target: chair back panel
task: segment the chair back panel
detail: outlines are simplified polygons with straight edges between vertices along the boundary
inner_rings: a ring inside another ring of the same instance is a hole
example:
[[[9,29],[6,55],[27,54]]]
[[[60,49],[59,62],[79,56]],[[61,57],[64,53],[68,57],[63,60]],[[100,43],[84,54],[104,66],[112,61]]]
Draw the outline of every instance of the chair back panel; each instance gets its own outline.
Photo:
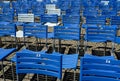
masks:
[[[58,26],[54,27],[54,37],[57,39],[70,40],[80,40],[80,28],[79,27],[75,27],[69,26],[71,27],[63,26]]]
[[[15,24],[0,24],[0,36],[15,36],[16,38],[16,28]]]
[[[29,53],[17,53],[16,56],[17,60],[16,65],[16,72],[17,74],[22,73],[32,73],[39,74],[48,75],[60,78],[61,80],[62,72],[62,56],[60,55],[55,55],[43,54]]]
[[[40,24],[25,24],[24,27],[24,37],[27,36],[41,38],[47,38],[47,33],[48,27]]]
[[[88,26],[86,29],[86,39],[87,41],[91,41],[94,40],[92,41],[96,40],[100,41],[98,40],[110,41],[114,42],[115,40],[116,35],[116,31],[117,27],[115,26],[100,26],[102,27],[95,26],[97,27],[93,26]]]
[[[80,77],[80,81],[119,81],[120,79],[120,69],[119,64],[120,66],[120,61],[112,59],[107,58],[109,59],[103,59],[99,58],[101,59],[97,58],[82,58],[81,61],[81,67],[80,72],[81,70],[80,74],[81,72]]]

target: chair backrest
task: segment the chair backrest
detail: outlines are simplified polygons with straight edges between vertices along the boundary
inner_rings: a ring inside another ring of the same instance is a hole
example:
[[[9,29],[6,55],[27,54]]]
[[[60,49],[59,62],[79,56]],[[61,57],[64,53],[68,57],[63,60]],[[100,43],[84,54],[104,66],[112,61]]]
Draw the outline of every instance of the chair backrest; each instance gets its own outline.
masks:
[[[93,8],[89,7],[91,8],[87,7],[89,8],[85,8],[83,11],[83,16],[86,16],[84,17],[89,16],[98,16],[99,14],[97,9]],[[90,13],[91,13],[91,14],[90,15]]]
[[[63,25],[68,24],[78,24],[79,26],[80,22],[80,15],[63,15],[62,18],[62,23]]]
[[[29,73],[40,74],[52,76],[57,77],[60,79],[61,79],[62,75],[62,57],[61,55],[57,55],[53,54],[55,55],[46,54],[42,54],[28,53],[17,53],[16,56],[17,59],[16,64],[16,72],[17,74],[24,73]]]
[[[86,24],[91,24],[104,25],[106,24],[106,17],[104,16],[87,16],[86,19]]]
[[[55,26],[54,29],[54,37],[55,39],[68,40],[80,40],[80,27],[68,26]]]
[[[101,14],[104,16],[111,18],[109,17],[113,16],[116,16],[117,15],[117,11],[115,10],[102,10]]]
[[[94,58],[96,57],[92,58],[83,58],[85,57],[81,58],[81,62],[80,75],[80,81],[120,81],[120,69],[119,64],[120,66],[120,62],[119,60],[111,59],[107,58],[109,59],[104,59]]]
[[[93,42],[101,42],[110,41],[115,42],[116,34],[117,26],[113,25],[115,26],[104,26],[106,25],[102,26],[98,27],[100,26],[90,26],[86,27],[86,33],[85,40]]]
[[[14,20],[14,14],[10,13],[6,13],[4,14],[0,14],[0,21],[7,22],[13,22]]]
[[[118,16],[112,16],[111,19],[111,25],[120,25],[120,17]]]
[[[24,34],[24,37],[32,37],[41,38],[45,38],[46,40],[47,36],[47,32],[48,28],[47,26],[36,23],[31,23],[29,24],[25,24],[23,28],[24,28],[24,32],[23,30]]]
[[[15,24],[0,24],[0,36],[15,36],[16,38],[16,28]]]
[[[44,23],[49,22],[54,23],[58,23],[58,16],[56,15],[49,15],[45,14],[47,15],[41,15],[40,18],[40,22],[44,24]]]

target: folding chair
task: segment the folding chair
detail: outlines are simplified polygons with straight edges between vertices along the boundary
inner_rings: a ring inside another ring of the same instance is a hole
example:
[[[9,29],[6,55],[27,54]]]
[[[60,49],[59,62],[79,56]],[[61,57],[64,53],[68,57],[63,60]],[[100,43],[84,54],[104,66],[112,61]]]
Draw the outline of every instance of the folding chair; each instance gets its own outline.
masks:
[[[49,27],[53,27],[59,25],[58,19],[58,15],[54,15],[56,14],[52,15],[44,14],[46,15],[41,15],[40,20],[41,24],[45,25]],[[53,30],[49,31],[48,29],[48,38],[53,38]]]
[[[120,25],[120,17],[118,16],[112,16],[111,19],[111,25]]]
[[[45,39],[46,40],[45,43],[46,49],[47,47],[47,39],[48,33],[47,32],[48,28],[47,30],[48,27],[40,24],[41,23],[30,23],[28,24],[24,24],[23,30],[24,38],[24,43],[26,47],[26,38],[31,37],[35,37],[37,42],[36,44],[36,51],[34,51],[27,49],[26,48],[21,50],[20,52],[24,53],[22,52],[27,53],[44,53],[47,51],[45,50],[39,51],[37,50],[38,48],[37,49],[38,43],[38,39]],[[14,77],[13,64],[14,63],[16,63],[16,55],[15,55],[11,58],[12,68],[12,74],[13,80],[15,80]]]
[[[43,25],[44,24],[48,22],[54,23],[58,23],[58,16],[56,15],[50,15],[44,14],[46,15],[41,15],[40,17],[40,21]]]
[[[116,26],[108,26],[102,25],[104,26],[90,26],[86,27],[85,41],[85,49],[87,52],[87,42],[90,42],[101,43],[99,42],[103,43],[107,43],[109,41],[113,42],[112,43],[112,48],[111,52],[113,56],[114,44],[116,36],[116,32],[117,28]],[[106,44],[105,46],[105,52],[106,50]]]
[[[47,48],[47,44],[48,32],[48,26],[41,25],[40,23],[31,23],[27,24],[24,24],[23,33],[24,31],[24,45],[25,43],[26,37],[35,37],[37,42],[36,44],[38,44],[38,39],[45,39],[45,43],[46,41],[45,45]],[[37,50],[37,49],[36,48],[36,50]]]
[[[44,3],[40,2],[33,2],[32,7],[32,13],[34,13],[35,17],[40,17],[40,16],[45,14],[45,7]]]
[[[63,1],[65,0],[61,1],[63,0],[59,1],[59,7],[61,10],[62,11],[67,11],[65,10],[70,9],[70,1]]]
[[[89,24],[87,25],[92,24],[101,25],[105,25],[106,23],[106,17],[104,16],[86,16],[86,24]]]
[[[31,74],[29,73],[38,74],[47,75],[56,77],[60,79],[62,78],[62,56],[60,55],[55,55],[43,54],[37,53],[39,54],[31,53],[17,53],[16,56],[17,58],[16,65],[17,81],[19,81],[19,75],[20,73],[24,73]],[[39,81],[39,77],[37,77],[37,81]],[[45,80],[47,81],[47,79]]]
[[[76,50],[76,54],[68,55],[62,54],[63,58],[63,62],[62,66],[63,64],[63,69],[72,69],[76,70],[77,66],[78,58],[78,51],[79,45],[80,41],[79,43],[80,37],[80,28],[78,27],[71,26],[73,27],[69,26],[55,26],[54,29],[54,36],[53,45],[54,43],[53,47],[54,51],[53,54],[59,54],[61,53],[56,53],[55,50],[55,39],[62,40],[72,40],[77,41]],[[74,81],[75,81],[75,70],[74,72]],[[59,48],[60,50],[60,45]]]
[[[97,57],[91,58],[83,58],[85,57],[81,58],[81,62],[80,65],[81,63],[80,74],[80,80],[78,81],[97,81],[95,80],[100,81],[108,81],[106,80],[111,81],[119,81],[120,79],[119,80],[120,76],[119,78],[120,73],[119,68],[120,70],[119,64],[120,66],[120,61],[113,59],[105,58],[107,59],[95,58]]]
[[[4,13],[0,15],[0,20],[1,18],[0,22],[1,21],[0,23],[3,24],[8,24],[13,22],[14,20],[14,14],[10,13]]]
[[[86,16],[84,17],[89,16],[94,16],[92,17],[97,16],[99,15],[99,14],[97,9],[93,8],[87,8],[83,10],[83,16]]]
[[[9,37],[14,37],[14,42],[16,42],[16,26],[13,24],[0,24],[0,37],[4,37],[9,36],[7,37],[11,36]],[[3,71],[3,75],[4,81],[6,81],[4,72],[3,63],[4,59],[9,55],[17,49],[15,48],[11,48],[7,49],[3,48],[0,48],[0,60],[2,61],[2,65],[1,66]]]
[[[79,27],[80,25],[80,15],[63,15],[62,18],[62,22],[63,26],[68,26],[73,25],[75,27]]]

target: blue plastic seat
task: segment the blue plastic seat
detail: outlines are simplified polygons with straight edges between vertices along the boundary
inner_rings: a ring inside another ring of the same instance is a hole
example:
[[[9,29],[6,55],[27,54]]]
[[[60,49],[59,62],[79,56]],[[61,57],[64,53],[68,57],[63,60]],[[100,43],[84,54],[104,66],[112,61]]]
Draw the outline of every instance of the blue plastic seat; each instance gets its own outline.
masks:
[[[119,81],[120,79],[119,80],[120,73],[119,68],[120,70],[119,64],[120,66],[120,62],[119,60],[111,59],[108,58],[104,59],[94,58],[96,57],[92,58],[83,58],[85,57],[81,58],[81,62],[80,65],[81,63],[80,74],[80,81]]]
[[[60,79],[62,78],[62,56],[60,55],[54,55],[46,54],[42,54],[38,53],[40,54],[30,53],[19,53],[15,54],[17,55],[16,70],[17,77],[17,81],[19,81],[19,74],[24,73],[28,74],[32,73],[35,74],[39,74],[51,76],[56,77]],[[38,76],[37,79],[38,81]]]

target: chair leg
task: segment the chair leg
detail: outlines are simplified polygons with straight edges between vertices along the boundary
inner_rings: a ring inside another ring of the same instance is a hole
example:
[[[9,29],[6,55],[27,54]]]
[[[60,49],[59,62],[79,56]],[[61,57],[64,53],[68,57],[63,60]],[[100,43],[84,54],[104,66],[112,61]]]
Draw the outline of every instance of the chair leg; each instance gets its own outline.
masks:
[[[19,74],[17,74],[17,81],[19,81]]]
[[[114,53],[115,43],[112,43],[112,47],[111,56],[114,56]]]
[[[1,67],[2,69],[4,81],[6,81],[4,72],[3,61],[2,62]]]
[[[87,53],[87,48],[88,44],[87,46],[87,41],[84,42],[85,48],[85,53]]]
[[[74,74],[73,81],[77,80],[76,79],[75,76],[76,78],[76,70],[74,70]]]
[[[38,39],[36,37],[36,51],[38,51]]]
[[[12,71],[12,75],[13,81],[15,81],[14,76],[14,69],[13,62],[11,62]]]
[[[62,81],[62,79],[59,79],[59,81]]]
[[[39,81],[39,75],[37,73],[37,81]]]
[[[46,81],[47,81],[47,75],[44,77],[46,77]]]
[[[58,46],[58,52],[60,52],[61,46],[61,40],[59,38],[59,46],[58,44],[59,48]]]
[[[104,52],[104,56],[106,56],[106,52],[107,42],[105,42],[105,47]]]
[[[55,52],[55,39],[53,39],[53,52]]]

